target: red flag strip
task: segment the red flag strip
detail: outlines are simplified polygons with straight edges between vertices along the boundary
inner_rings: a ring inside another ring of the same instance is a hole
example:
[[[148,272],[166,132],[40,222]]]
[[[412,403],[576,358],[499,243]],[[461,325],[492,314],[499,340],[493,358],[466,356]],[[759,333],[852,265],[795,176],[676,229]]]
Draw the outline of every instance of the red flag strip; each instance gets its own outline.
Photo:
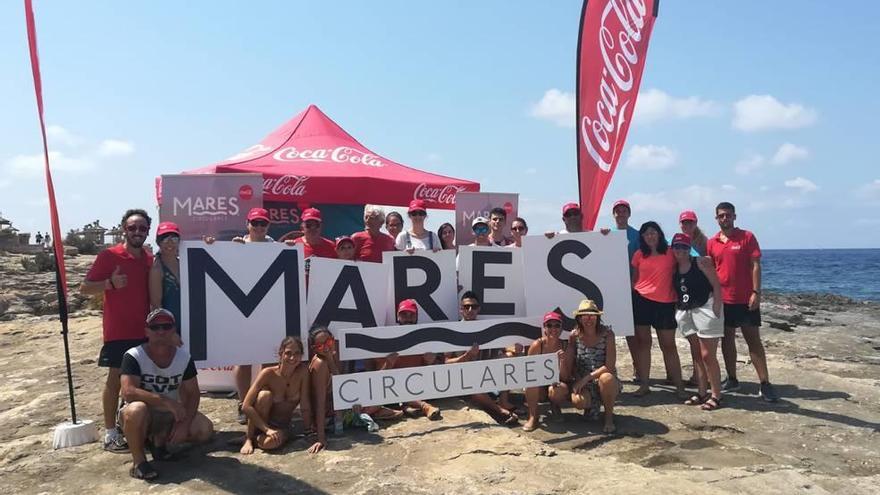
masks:
[[[603,198],[621,155],[637,98],[651,33],[658,12],[659,0],[585,0],[582,7],[577,56],[576,122],[579,193],[585,228],[593,230]]]
[[[63,245],[51,172],[49,159],[42,93],[42,85],[37,44],[35,24],[32,4],[32,0],[25,0],[25,9],[29,50],[38,110],[39,121],[42,137],[45,171],[50,211],[50,218],[52,235],[54,240],[53,244],[58,273],[60,279],[59,306],[66,309],[67,293],[66,271],[64,261]],[[66,311],[62,318],[66,319]]]

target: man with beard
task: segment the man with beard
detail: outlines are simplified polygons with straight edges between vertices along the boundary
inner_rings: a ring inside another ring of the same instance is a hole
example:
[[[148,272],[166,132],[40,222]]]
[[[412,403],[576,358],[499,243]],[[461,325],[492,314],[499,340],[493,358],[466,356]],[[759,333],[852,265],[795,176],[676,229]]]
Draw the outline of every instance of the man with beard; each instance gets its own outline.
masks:
[[[776,402],[779,398],[769,380],[765,351],[760,338],[759,329],[761,324],[760,307],[761,272],[761,252],[755,236],[750,232],[735,227],[736,214],[734,205],[728,202],[721,202],[716,207],[716,218],[721,230],[707,242],[707,252],[715,264],[722,291],[724,307],[724,335],[722,339],[722,352],[728,376],[722,385],[722,391],[729,392],[740,389],[736,374],[736,357],[735,330],[739,327],[748,346],[750,357],[760,381],[760,396],[769,402]]]
[[[122,216],[123,242],[99,253],[81,286],[81,294],[93,296],[103,295],[103,345],[98,360],[98,366],[109,368],[102,397],[105,428],[104,449],[113,452],[128,452],[128,446],[116,423],[116,412],[120,389],[120,371],[123,355],[131,348],[139,345],[145,341],[144,322],[149,311],[149,274],[154,257],[143,246],[150,229],[151,219],[143,209],[130,209]]]

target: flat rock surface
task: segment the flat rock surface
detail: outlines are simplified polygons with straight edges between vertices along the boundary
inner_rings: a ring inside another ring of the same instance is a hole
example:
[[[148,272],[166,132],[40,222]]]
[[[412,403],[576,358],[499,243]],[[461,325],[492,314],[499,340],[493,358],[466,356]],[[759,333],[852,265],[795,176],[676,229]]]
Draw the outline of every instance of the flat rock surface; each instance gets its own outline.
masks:
[[[307,439],[295,439],[281,453],[241,456],[233,442],[244,430],[235,421],[235,400],[203,396],[202,409],[215,423],[218,433],[210,444],[185,449],[182,461],[156,464],[162,478],[152,486],[128,477],[131,456],[104,452],[98,443],[52,451],[52,427],[70,417],[62,345],[58,317],[21,314],[0,324],[0,482],[5,493],[273,493],[521,493],[536,494],[604,491],[617,494],[654,492],[763,494],[774,493],[827,493],[872,494],[880,492],[880,314],[878,306],[822,296],[769,296],[764,306],[765,320],[792,322],[792,331],[762,328],[772,377],[783,400],[769,405],[757,397],[757,385],[743,340],[738,338],[742,391],[725,397],[722,410],[707,413],[679,403],[670,387],[657,383],[644,399],[632,396],[635,386],[627,384],[617,406],[617,435],[603,435],[599,424],[586,422],[572,410],[565,410],[565,422],[545,422],[540,430],[530,433],[497,425],[485,414],[456,399],[439,400],[444,419],[434,422],[419,418],[386,425],[375,435],[359,430],[329,437],[329,449],[317,455],[306,454]],[[83,310],[70,321],[70,339],[78,415],[101,424],[100,395],[105,375],[95,362],[101,343],[101,318]],[[620,338],[618,354],[622,379],[633,376],[625,345]],[[663,378],[662,358],[655,344],[652,375]],[[686,342],[678,339],[686,377],[691,369]]]

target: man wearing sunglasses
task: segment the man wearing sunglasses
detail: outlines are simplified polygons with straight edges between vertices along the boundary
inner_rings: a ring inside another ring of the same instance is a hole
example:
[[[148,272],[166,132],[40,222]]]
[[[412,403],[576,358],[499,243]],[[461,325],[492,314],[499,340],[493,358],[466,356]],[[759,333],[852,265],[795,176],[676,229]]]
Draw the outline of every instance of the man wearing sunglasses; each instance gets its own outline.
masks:
[[[490,239],[490,231],[489,220],[484,217],[476,217],[472,222],[472,227],[475,237],[474,242],[470,245],[475,246],[491,246]]]
[[[582,211],[579,204],[575,203],[566,203],[562,209],[562,219],[565,227],[557,233],[561,234],[584,232]],[[551,239],[555,237],[556,232],[550,231],[545,232],[545,237]]]
[[[722,339],[722,352],[728,377],[722,384],[722,392],[730,392],[740,389],[736,374],[736,361],[737,353],[735,339],[736,327],[741,328],[744,339],[748,346],[750,357],[760,381],[760,396],[769,402],[776,402],[779,397],[770,382],[765,352],[759,333],[761,323],[760,306],[761,272],[761,253],[757,240],[751,232],[735,227],[736,214],[734,205],[728,202],[721,202],[716,207],[716,219],[721,230],[707,242],[707,250],[715,265],[722,292],[724,307],[724,335]]]
[[[321,236],[322,228],[322,223],[321,212],[315,208],[306,208],[302,213],[301,218],[304,235],[295,240],[295,244],[302,244],[304,247],[304,257],[309,258],[312,256],[327,258],[336,258],[337,255],[334,242]]]
[[[146,317],[147,343],[129,349],[123,356],[121,367],[122,395],[125,403],[119,410],[120,423],[128,440],[133,460],[130,476],[138,479],[151,480],[158,476],[158,471],[146,460],[145,449],[148,440],[153,461],[173,461],[176,457],[166,446],[188,442],[201,443],[209,440],[213,432],[213,424],[207,417],[198,412],[200,394],[194,362],[188,352],[176,345],[176,323],[172,312],[161,308],[153,311]]]
[[[98,357],[98,366],[109,368],[103,391],[102,398],[105,431],[104,450],[123,453],[128,451],[126,440],[116,424],[116,413],[120,388],[120,368],[124,354],[128,349],[142,344],[145,336],[143,322],[149,311],[149,274],[153,261],[153,255],[143,247],[150,229],[151,219],[143,209],[132,209],[125,212],[121,222],[124,241],[99,253],[81,285],[81,293],[90,296],[103,295],[103,346]]]

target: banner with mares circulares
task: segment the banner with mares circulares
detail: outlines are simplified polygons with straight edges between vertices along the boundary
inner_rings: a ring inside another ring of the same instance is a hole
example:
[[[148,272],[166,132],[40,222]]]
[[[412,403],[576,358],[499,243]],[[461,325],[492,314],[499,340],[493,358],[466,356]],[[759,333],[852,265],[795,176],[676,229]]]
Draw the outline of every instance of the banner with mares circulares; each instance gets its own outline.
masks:
[[[602,200],[621,156],[636,103],[651,33],[659,9],[659,0],[585,0],[582,10],[577,52],[576,125],[579,189],[584,225],[589,231],[594,228]]]
[[[251,208],[263,206],[262,188],[263,180],[261,174],[177,174],[179,175],[161,175],[161,186],[160,221],[171,221],[179,226],[182,240],[198,240],[205,236],[212,236],[220,240],[228,240],[246,233],[246,221],[248,212]]]

